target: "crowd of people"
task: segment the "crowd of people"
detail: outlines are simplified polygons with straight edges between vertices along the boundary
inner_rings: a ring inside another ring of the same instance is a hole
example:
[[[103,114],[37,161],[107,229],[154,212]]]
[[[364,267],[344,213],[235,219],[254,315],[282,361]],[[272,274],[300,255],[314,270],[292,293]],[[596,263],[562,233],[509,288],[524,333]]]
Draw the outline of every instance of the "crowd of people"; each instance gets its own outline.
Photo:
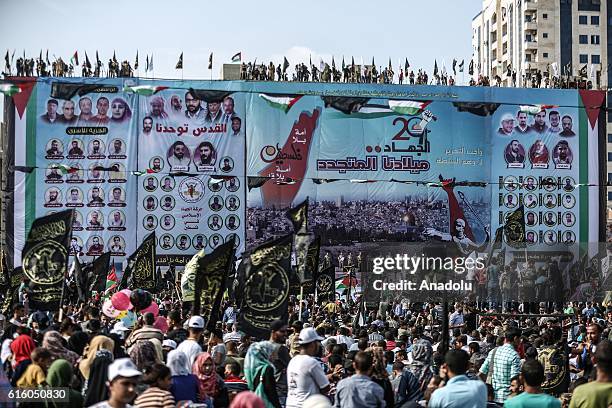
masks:
[[[406,59],[405,66],[394,69],[389,60],[389,66],[377,66],[373,60],[371,64],[355,64],[353,59],[350,64],[343,62],[337,68],[334,59],[330,64],[321,60],[319,64],[297,63],[290,72],[290,62],[285,58],[283,63],[275,64],[271,60],[268,64],[255,62],[240,62],[240,80],[270,81],[327,82],[428,85],[452,86],[457,84],[459,75],[464,75],[464,64],[453,61],[452,72],[443,65],[438,69],[437,61],[431,74],[423,68],[413,69]],[[79,64],[78,58],[71,58],[68,63],[60,57],[50,61],[48,55],[43,59],[42,51],[39,57],[18,57],[14,63],[14,52],[11,58],[6,51],[4,76],[41,76],[68,77],[79,76],[79,68],[81,77],[133,77],[139,66],[138,59],[133,62],[126,60],[119,62],[114,54],[105,66],[97,54],[94,63],[90,62],[88,57]],[[467,69],[468,86],[497,86],[535,88],[573,88],[590,89],[595,86],[583,67],[577,75],[557,75],[550,71],[550,66],[545,71],[530,69],[521,75],[515,70],[509,69],[505,72],[490,77],[472,65]],[[148,55],[145,72],[152,71],[153,62],[148,62]],[[180,58],[177,69],[184,67]]]
[[[14,306],[2,325],[2,366],[0,394],[6,407],[15,405],[6,395],[8,388],[66,387],[69,402],[23,403],[19,406],[161,407],[189,406],[246,408],[403,407],[535,407],[608,408],[612,402],[612,306],[599,303],[539,303],[539,310],[532,315],[500,314],[493,309],[477,309],[475,302],[456,303],[445,324],[442,303],[412,303],[402,298],[381,302],[379,308],[362,315],[357,305],[339,299],[322,305],[310,295],[301,301],[291,295],[288,321],[272,321],[268,338],[253,338],[241,331],[238,322],[239,308],[229,300],[224,301],[222,319],[211,325],[201,316],[190,314],[184,305],[168,296],[159,300],[160,314],[143,313],[132,327],[107,315],[94,300],[85,305],[65,307],[63,319],[56,314],[28,309],[27,297]]]
[[[406,196],[404,200],[384,201],[363,200],[334,202],[322,200],[311,205],[309,221],[315,234],[327,245],[347,244],[354,241],[365,242],[387,241],[406,242],[422,241],[426,238],[423,235],[424,228],[433,228],[440,230],[448,230],[448,211],[443,200],[425,198],[417,196]],[[247,243],[249,247],[258,245],[270,239],[291,231],[291,224],[284,218],[282,209],[249,207],[247,211]],[[484,201],[472,201],[471,206],[479,213],[488,211],[488,207]],[[477,221],[472,213],[466,213],[469,225],[476,225]],[[484,239],[480,231],[476,231],[479,242]]]

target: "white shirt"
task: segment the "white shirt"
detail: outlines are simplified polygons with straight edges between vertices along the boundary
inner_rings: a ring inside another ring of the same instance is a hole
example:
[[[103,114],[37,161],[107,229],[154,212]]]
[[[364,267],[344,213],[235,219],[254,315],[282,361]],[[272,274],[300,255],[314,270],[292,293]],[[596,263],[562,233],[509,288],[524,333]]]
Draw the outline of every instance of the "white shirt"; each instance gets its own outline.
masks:
[[[330,384],[324,372],[322,367],[315,358],[305,355],[297,355],[291,359],[287,368],[288,394],[286,402],[286,408],[301,408],[308,397],[316,394],[320,394],[320,389],[324,388]]]
[[[349,347],[354,343],[353,339],[347,336],[341,335],[337,335],[335,336],[331,336],[323,341],[322,344],[325,347],[328,343],[329,339],[334,339],[336,340],[336,344],[346,344],[348,348]]]
[[[199,344],[195,341],[190,339],[186,339],[177,346],[176,351],[182,351],[186,355],[189,361],[189,370],[191,374],[191,368],[198,354],[202,352],[202,349]]]

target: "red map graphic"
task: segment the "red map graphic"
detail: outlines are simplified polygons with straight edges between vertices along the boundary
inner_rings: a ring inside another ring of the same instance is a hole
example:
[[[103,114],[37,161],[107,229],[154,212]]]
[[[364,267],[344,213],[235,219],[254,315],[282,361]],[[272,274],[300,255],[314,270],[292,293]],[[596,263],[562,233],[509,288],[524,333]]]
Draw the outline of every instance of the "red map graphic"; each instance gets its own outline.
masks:
[[[294,200],[300,188],[306,172],[310,147],[321,109],[315,109],[312,113],[306,112],[301,112],[298,119],[294,124],[281,150],[273,146],[265,146],[262,151],[262,160],[270,163],[258,173],[263,177],[271,177],[271,179],[262,186],[263,200],[263,206],[288,207]],[[272,158],[264,159],[264,154]]]

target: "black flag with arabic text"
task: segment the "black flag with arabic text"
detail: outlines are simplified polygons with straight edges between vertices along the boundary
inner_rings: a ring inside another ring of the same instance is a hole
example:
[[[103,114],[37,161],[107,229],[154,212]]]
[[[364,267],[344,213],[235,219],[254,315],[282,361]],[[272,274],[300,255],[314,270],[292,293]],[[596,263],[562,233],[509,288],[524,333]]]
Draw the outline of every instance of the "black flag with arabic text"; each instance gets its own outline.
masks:
[[[270,331],[270,324],[275,320],[288,321],[288,301],[290,288],[291,272],[292,233],[267,243],[262,244],[251,252],[245,275],[244,291],[241,310],[238,320],[240,330],[249,335],[262,339],[268,339]]]
[[[233,264],[235,250],[234,247],[235,238],[217,247],[213,252],[203,257],[198,259],[195,277],[195,288],[193,308],[193,314],[203,316],[207,324],[207,328],[211,329],[215,327],[216,323],[221,318],[221,300],[226,289],[228,277]]]
[[[313,281],[318,271],[318,267],[320,246],[320,237],[313,238],[309,235],[300,234],[294,236],[294,241],[296,260],[297,274],[300,284],[303,285]],[[303,289],[308,293],[313,293],[314,289],[314,285],[308,285]]]
[[[142,243],[132,255],[128,259],[128,265],[126,269],[119,285],[119,289],[129,288],[132,289],[143,289],[155,294],[158,287],[158,278],[155,267],[156,243],[155,232],[153,232],[144,239]]]
[[[106,281],[110,265],[111,256],[111,252],[105,252],[90,263],[82,266],[84,274],[88,279],[88,284],[89,294],[93,291],[100,293],[103,293],[106,289]]]
[[[293,225],[295,234],[308,234],[308,209],[309,201],[308,196],[302,203],[286,211],[286,215],[291,221]]]
[[[30,281],[31,292],[30,297],[30,308],[40,310],[55,310],[59,307],[64,281],[68,266],[68,255],[72,232],[73,210],[66,210],[36,219],[32,225],[22,252],[22,265],[24,274]]]
[[[317,298],[318,302],[330,302],[335,300],[335,268],[332,264],[326,268],[322,270],[317,273],[315,281],[315,285],[317,293]]]
[[[22,283],[24,275],[22,267],[18,267],[13,269],[12,273],[10,275],[9,286],[6,290],[5,295],[4,302],[0,311],[2,313],[6,316],[12,312],[12,305],[19,301],[18,290]]]

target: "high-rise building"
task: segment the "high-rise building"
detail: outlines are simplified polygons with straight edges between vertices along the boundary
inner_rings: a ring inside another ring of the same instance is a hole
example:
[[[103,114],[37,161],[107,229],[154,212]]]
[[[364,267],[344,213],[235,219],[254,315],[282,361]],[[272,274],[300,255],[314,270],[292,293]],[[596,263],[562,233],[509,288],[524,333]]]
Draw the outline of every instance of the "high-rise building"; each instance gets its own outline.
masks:
[[[607,90],[607,181],[612,184],[612,115],[608,112],[612,106],[612,76],[610,70],[612,63],[612,0],[483,0],[483,10],[472,19],[472,35],[474,74],[487,76],[492,80],[499,75],[504,86],[524,86],[523,77],[529,77],[539,71],[559,76],[578,76],[587,77],[594,89]],[[607,187],[608,222],[612,222],[612,187]],[[516,83],[507,75],[508,71],[516,71]]]

